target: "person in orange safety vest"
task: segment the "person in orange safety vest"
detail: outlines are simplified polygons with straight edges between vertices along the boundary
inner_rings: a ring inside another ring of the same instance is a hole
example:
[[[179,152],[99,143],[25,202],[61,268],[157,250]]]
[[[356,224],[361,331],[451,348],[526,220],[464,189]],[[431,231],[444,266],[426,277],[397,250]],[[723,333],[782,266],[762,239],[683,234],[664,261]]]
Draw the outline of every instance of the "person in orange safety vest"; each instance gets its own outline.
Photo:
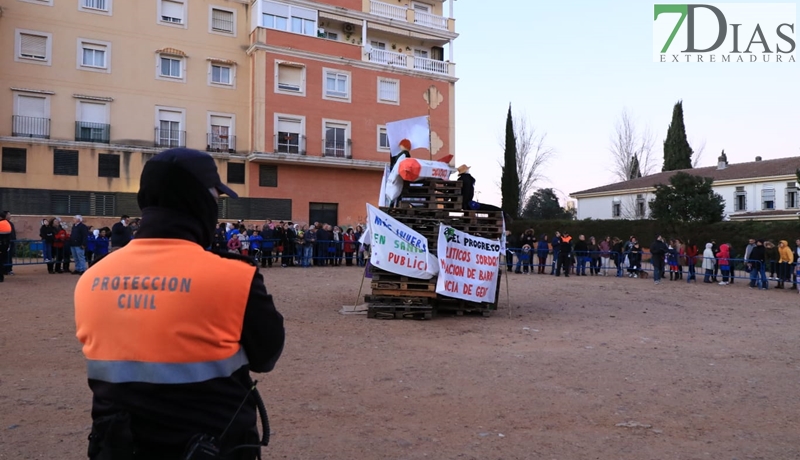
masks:
[[[181,459],[200,442],[211,443],[223,459],[248,459],[261,458],[256,417],[259,402],[249,372],[270,372],[282,353],[285,335],[282,316],[277,311],[256,266],[247,257],[209,252],[217,219],[217,201],[220,194],[237,195],[220,180],[213,157],[195,150],[180,148],[160,152],[144,165],[137,200],[143,216],[135,239],[89,268],[79,280],[74,295],[77,334],[87,361],[88,384],[93,393],[92,426],[88,454],[90,459]]]

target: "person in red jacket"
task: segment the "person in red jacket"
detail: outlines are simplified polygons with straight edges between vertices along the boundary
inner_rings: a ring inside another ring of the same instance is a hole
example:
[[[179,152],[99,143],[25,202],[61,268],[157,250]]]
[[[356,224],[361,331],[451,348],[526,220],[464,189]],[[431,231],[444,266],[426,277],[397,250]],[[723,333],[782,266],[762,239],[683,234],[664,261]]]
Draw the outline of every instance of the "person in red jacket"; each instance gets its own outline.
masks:
[[[349,227],[345,233],[342,238],[344,243],[343,251],[345,256],[346,266],[352,266],[353,258],[356,248],[356,239],[354,231],[352,227]]]
[[[729,248],[728,244],[722,244],[719,251],[715,255],[722,273],[722,280],[718,285],[728,285],[729,276],[730,270],[730,257]]]
[[[684,249],[686,257],[688,272],[687,283],[690,283],[692,281],[697,282],[696,277],[696,266],[698,253],[698,249],[696,245],[691,239],[687,239]]]

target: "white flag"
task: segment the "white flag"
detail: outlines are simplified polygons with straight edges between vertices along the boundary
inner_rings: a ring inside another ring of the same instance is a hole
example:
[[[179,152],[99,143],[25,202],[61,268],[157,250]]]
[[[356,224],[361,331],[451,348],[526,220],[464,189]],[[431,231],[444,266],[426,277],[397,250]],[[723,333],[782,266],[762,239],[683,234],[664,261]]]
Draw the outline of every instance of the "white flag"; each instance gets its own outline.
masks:
[[[387,123],[386,128],[388,140],[392,157],[399,155],[403,149],[400,146],[400,142],[404,140],[408,140],[411,146],[410,150],[421,148],[430,150],[430,125],[428,116],[412,118]]]
[[[387,198],[387,193],[386,189],[387,185],[387,182],[389,178],[390,172],[388,164],[384,168],[384,172],[381,185],[380,194],[378,205],[380,207],[385,207],[389,205]]]
[[[371,205],[367,204],[369,232],[371,236],[370,246],[371,250],[370,263],[376,267],[392,273],[419,279],[430,279],[438,273],[438,259],[429,252],[427,239],[415,231]]]

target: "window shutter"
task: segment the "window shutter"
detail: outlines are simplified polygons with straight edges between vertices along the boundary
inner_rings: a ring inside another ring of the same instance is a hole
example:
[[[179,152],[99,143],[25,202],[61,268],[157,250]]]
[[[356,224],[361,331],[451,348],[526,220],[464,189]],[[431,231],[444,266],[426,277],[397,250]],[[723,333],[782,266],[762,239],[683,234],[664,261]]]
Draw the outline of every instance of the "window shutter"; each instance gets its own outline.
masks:
[[[117,214],[115,208],[115,194],[97,194],[93,193],[91,196],[91,203],[90,215],[97,216],[116,216]]]
[[[162,17],[166,17],[179,19],[183,23],[184,7],[183,3],[167,0],[162,0],[162,5],[161,11]]]
[[[245,163],[239,163],[227,162],[227,183],[234,184],[245,184]]]
[[[266,187],[277,187],[278,176],[277,175],[277,166],[269,165],[259,165],[259,186]]]
[[[106,114],[107,105],[103,104],[84,102],[80,102],[80,114],[81,118],[80,121],[84,122],[105,124],[107,119]]]
[[[210,124],[213,126],[221,126],[230,127],[231,125],[231,118],[229,117],[211,116],[210,119]]]
[[[278,80],[280,89],[290,89],[298,91],[300,90],[302,83],[302,73],[303,69],[301,67],[279,64],[278,69]]]
[[[0,171],[5,172],[22,173],[26,173],[26,149],[22,148],[10,148],[4,147],[2,150],[2,164]]]
[[[270,1],[264,1],[263,3],[264,13],[282,17],[287,18],[289,17],[289,6]]]
[[[300,18],[309,20],[314,21],[316,20],[316,11],[293,6],[291,9],[291,16],[295,18]]]
[[[78,151],[70,150],[64,150],[56,149],[53,154],[54,162],[54,175],[62,175],[77,176],[79,167],[79,155]]]
[[[220,31],[233,32],[233,14],[232,12],[214,9],[212,11],[212,29]]]
[[[277,132],[295,133],[299,134],[301,131],[301,124],[300,120],[296,120],[281,118],[278,119]]]
[[[45,60],[46,58],[47,37],[45,36],[36,35],[21,33],[20,48],[20,52],[21,56]]]
[[[120,178],[120,156],[115,154],[98,154],[98,177],[116,178]]]
[[[384,80],[380,80],[380,99],[390,101],[397,101],[398,97],[397,95],[398,91],[398,84],[396,81]]]
[[[47,118],[46,113],[46,98],[40,97],[18,95],[18,111],[17,115],[22,116],[40,118]]]

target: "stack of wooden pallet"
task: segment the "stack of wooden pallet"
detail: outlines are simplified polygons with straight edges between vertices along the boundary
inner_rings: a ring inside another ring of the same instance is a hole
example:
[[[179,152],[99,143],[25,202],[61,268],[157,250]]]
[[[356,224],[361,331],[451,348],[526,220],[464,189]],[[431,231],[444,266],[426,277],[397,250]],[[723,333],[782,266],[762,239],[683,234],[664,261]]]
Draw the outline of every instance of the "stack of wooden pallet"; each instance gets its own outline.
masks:
[[[490,239],[500,239],[503,226],[503,217],[500,211],[480,211],[462,210],[461,182],[426,179],[419,182],[405,184],[398,207],[380,209],[428,239],[429,252],[436,255],[440,223],[470,234]],[[497,297],[493,303],[475,303],[436,294],[435,289],[437,278],[426,280],[397,275],[372,267],[372,294],[364,298],[369,305],[368,318],[404,318],[429,319],[439,312],[450,312],[459,315],[475,311],[487,317],[497,306]]]

